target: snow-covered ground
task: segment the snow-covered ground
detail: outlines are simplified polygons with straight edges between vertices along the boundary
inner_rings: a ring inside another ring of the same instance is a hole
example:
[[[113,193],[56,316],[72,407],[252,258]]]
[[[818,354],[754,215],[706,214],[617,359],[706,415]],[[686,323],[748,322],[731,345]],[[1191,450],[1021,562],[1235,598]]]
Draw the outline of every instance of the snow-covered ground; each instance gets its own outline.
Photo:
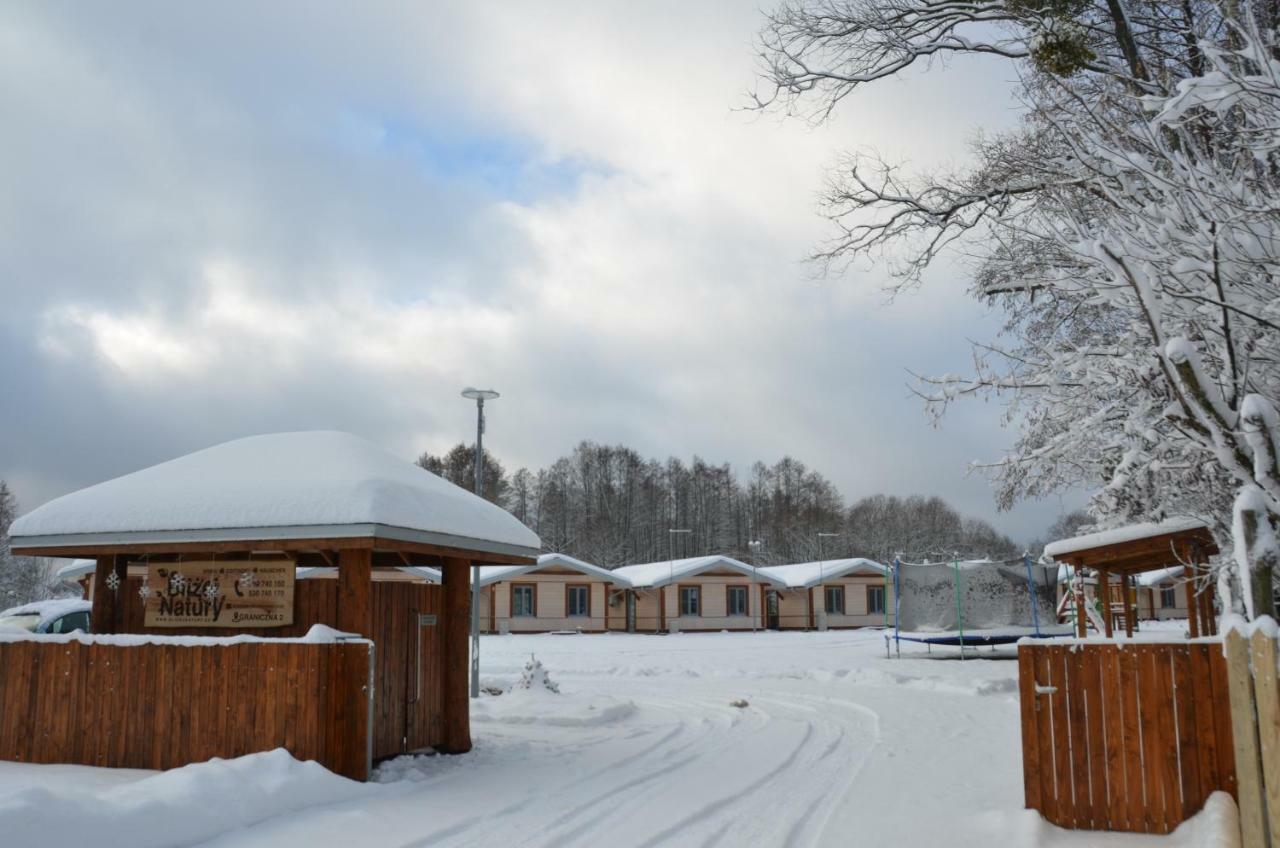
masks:
[[[520,690],[483,698],[474,708],[475,752],[465,757],[404,757],[381,766],[375,786],[355,784],[270,753],[251,763],[198,765],[166,774],[0,764],[0,834],[22,825],[41,838],[14,844],[71,844],[86,832],[101,846],[135,844],[133,829],[172,834],[173,842],[142,840],[147,845],[271,846],[366,845],[406,846],[713,846],[1045,846],[1123,848],[1218,845],[1212,832],[1229,809],[1212,809],[1167,838],[1060,831],[1023,809],[1014,649],[977,652],[962,664],[953,649],[904,651],[903,659],[886,660],[882,633],[875,631],[799,633],[486,637],[481,644],[485,685],[508,688],[534,653],[562,692]],[[198,814],[173,828],[193,805]]]

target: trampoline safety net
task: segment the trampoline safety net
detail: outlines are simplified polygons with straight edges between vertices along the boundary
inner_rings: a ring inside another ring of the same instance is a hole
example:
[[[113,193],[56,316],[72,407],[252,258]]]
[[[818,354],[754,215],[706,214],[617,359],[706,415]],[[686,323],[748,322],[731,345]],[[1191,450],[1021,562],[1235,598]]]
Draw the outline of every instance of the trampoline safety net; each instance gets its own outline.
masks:
[[[897,567],[897,628],[909,632],[957,632],[1006,628],[1042,628],[1056,623],[1057,565],[1039,565],[1020,558],[1001,562],[976,561],[922,565],[899,563]]]

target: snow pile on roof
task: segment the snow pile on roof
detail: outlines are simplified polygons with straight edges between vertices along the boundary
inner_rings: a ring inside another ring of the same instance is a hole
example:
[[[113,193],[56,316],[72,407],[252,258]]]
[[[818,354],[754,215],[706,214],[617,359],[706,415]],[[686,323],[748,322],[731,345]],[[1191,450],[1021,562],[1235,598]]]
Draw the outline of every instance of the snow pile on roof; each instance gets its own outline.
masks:
[[[632,565],[615,569],[612,573],[625,579],[635,588],[651,588],[663,586],[683,577],[689,577],[719,568],[723,568],[754,578],[758,577],[780,586],[784,585],[781,579],[762,569],[758,570],[731,557],[713,555],[699,557]]]
[[[1207,525],[1202,521],[1194,519],[1169,519],[1164,521],[1129,525],[1050,543],[1044,548],[1044,554],[1049,557],[1056,557],[1107,545],[1123,543],[1161,535],[1200,529],[1208,530]]]
[[[631,586],[626,580],[615,572],[570,556],[558,553],[547,553],[539,556],[535,565],[484,566],[481,573],[480,586],[486,586],[528,573],[535,573],[544,569],[555,567],[566,568],[594,578],[610,582],[620,586]]]
[[[321,431],[261,435],[228,442],[63,496],[19,518],[11,527],[14,546],[41,542],[57,545],[85,542],[98,535],[118,539],[121,534],[164,534],[166,542],[191,536],[198,540],[373,535],[374,525],[410,531],[409,540],[502,553],[532,554],[541,546],[537,536],[506,511],[354,435]]]
[[[1145,587],[1152,587],[1164,582],[1184,579],[1185,573],[1184,565],[1178,565],[1139,574],[1136,579],[1139,585]]]
[[[373,794],[378,788],[335,775],[313,761],[299,762],[282,748],[229,760],[215,759],[159,773],[151,773],[132,782],[113,785],[97,781],[52,781],[2,796],[0,814],[6,846],[130,845],[134,848],[163,848],[177,844],[200,844],[219,835],[278,816],[284,816],[314,806],[344,802]],[[85,767],[39,766],[66,774],[93,771]]]
[[[0,612],[0,618],[38,616],[37,628],[46,626],[56,619],[67,614],[77,612],[89,612],[92,608],[91,602],[80,599],[56,599],[34,602],[14,607]]]
[[[93,574],[96,570],[96,559],[75,559],[57,569],[56,576],[62,581],[71,583],[87,574]]]
[[[829,580],[844,576],[861,574],[882,576],[888,573],[888,568],[880,563],[864,558],[841,559],[763,567],[761,570],[781,579],[789,588],[804,588],[820,584],[824,580]]]

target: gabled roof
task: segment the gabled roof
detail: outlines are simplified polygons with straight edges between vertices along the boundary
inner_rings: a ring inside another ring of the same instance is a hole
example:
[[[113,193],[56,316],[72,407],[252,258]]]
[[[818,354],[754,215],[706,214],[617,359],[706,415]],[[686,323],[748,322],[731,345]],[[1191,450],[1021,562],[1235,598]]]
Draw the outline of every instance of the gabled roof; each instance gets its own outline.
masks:
[[[862,574],[884,576],[889,570],[885,565],[864,558],[841,559],[762,567],[762,571],[769,573],[782,580],[788,588],[807,588],[818,585],[826,580],[830,580],[844,576]]]
[[[536,564],[521,566],[486,566],[482,568],[480,583],[482,587],[532,573],[555,567],[566,568],[596,579],[607,581],[621,587],[630,587],[630,583],[621,577],[617,573],[567,555],[556,553],[547,553],[539,556]]]
[[[612,573],[624,578],[635,588],[655,588],[718,568],[722,568],[742,574],[758,581],[771,583],[780,587],[785,585],[780,578],[767,573],[764,569],[758,569],[730,557],[713,555],[707,556],[626,566],[616,569]]]
[[[1133,524],[1062,540],[1053,541],[1044,547],[1044,555],[1058,560],[1068,555],[1105,547],[1150,539],[1160,539],[1203,531],[1207,536],[1208,528],[1204,522],[1194,519],[1169,519],[1159,522]]]
[[[13,549],[74,549],[93,546],[341,538],[375,538],[516,557],[535,557],[541,543],[536,535],[506,511],[354,435],[322,431],[261,435],[231,441],[77,491],[43,505],[15,521],[10,530]]]

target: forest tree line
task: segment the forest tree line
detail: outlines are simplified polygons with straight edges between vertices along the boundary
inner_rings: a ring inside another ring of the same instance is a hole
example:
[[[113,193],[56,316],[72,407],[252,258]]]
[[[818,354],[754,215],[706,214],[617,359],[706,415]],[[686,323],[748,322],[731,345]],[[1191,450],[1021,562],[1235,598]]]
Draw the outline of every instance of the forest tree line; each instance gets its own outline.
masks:
[[[484,496],[508,510],[541,537],[545,550],[560,552],[606,567],[717,553],[755,564],[773,564],[861,556],[885,562],[897,555],[911,561],[1018,556],[1023,549],[983,520],[965,517],[940,497],[873,495],[848,505],[831,480],[790,456],[770,465],[756,461],[742,477],[728,464],[711,464],[698,457],[687,463],[675,457],[663,461],[644,457],[628,447],[583,441],[570,453],[542,469],[520,468],[511,474],[489,450],[484,457]],[[422,454],[417,464],[468,490],[474,489],[474,446],[460,443],[443,455]]]

